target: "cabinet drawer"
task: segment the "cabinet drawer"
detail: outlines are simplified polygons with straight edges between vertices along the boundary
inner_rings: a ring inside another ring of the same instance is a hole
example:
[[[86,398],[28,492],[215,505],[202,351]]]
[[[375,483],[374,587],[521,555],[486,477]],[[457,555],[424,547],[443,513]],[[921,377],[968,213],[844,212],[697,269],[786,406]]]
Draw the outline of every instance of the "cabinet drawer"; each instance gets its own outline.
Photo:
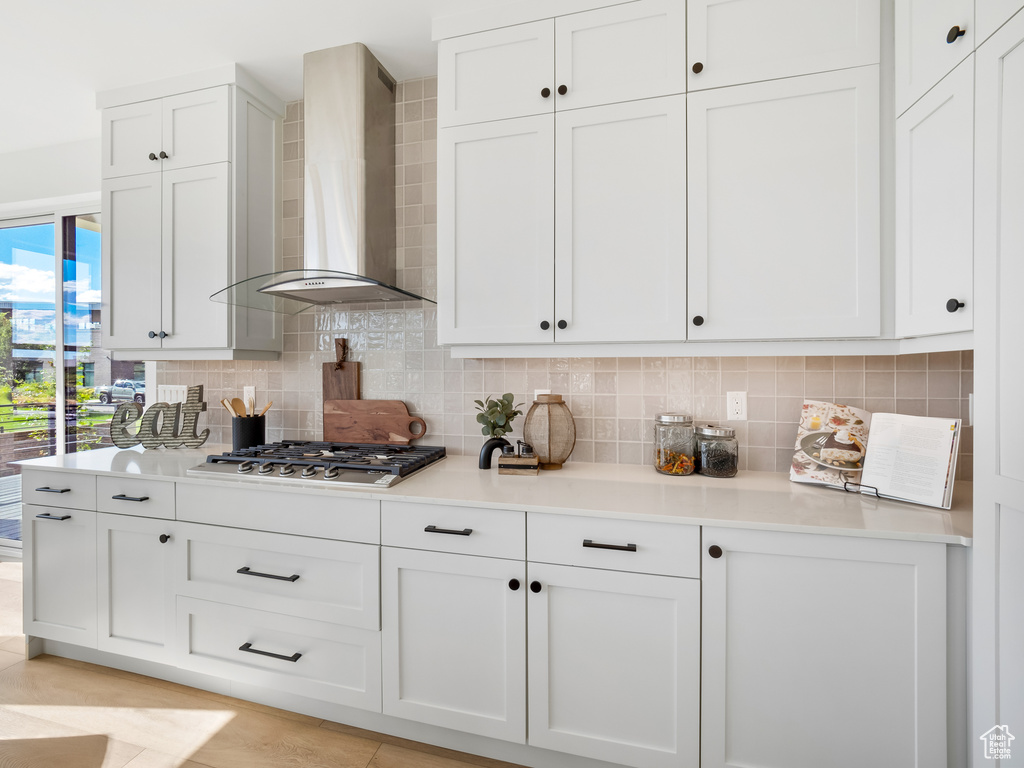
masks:
[[[149,479],[108,477],[98,477],[96,482],[97,510],[104,512],[174,520],[174,486],[172,482]]]
[[[525,512],[444,505],[383,501],[381,505],[382,542],[388,546],[514,559],[525,559]]]
[[[558,515],[530,514],[527,521],[528,539],[528,557],[530,561],[697,578],[700,574],[700,530],[698,526]]]
[[[26,469],[22,470],[22,502],[57,507],[96,510],[96,475],[50,470]]]
[[[177,600],[177,624],[184,656],[179,665],[200,672],[253,685],[377,712],[381,712],[380,677],[380,636],[378,632],[215,603],[179,596]]]
[[[185,525],[179,538],[185,542],[177,591],[198,598],[374,630],[380,629],[379,588],[379,546],[196,525]]]
[[[176,483],[176,515],[178,520],[328,539],[380,543],[379,501],[344,497],[331,490],[321,493],[293,489],[278,491],[265,488],[226,487],[203,484]]]

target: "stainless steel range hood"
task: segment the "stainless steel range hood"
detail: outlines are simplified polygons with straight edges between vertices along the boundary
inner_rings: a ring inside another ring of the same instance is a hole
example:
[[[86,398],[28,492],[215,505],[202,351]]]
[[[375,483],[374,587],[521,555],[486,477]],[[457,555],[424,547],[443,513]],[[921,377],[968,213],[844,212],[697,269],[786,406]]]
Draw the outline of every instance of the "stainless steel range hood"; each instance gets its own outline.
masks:
[[[250,278],[213,295],[213,300],[291,314],[318,304],[427,299],[396,287],[395,146],[395,81],[363,44],[357,43],[304,54],[304,268]]]

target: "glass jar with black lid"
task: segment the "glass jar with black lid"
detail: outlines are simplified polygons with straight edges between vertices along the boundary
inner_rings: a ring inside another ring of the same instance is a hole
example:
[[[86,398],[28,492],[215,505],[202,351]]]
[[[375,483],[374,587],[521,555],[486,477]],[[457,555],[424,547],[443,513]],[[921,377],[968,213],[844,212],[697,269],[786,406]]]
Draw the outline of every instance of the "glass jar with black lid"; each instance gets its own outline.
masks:
[[[738,469],[738,444],[735,434],[735,430],[729,427],[710,425],[701,425],[696,428],[696,471],[705,476],[726,478],[736,476]]]

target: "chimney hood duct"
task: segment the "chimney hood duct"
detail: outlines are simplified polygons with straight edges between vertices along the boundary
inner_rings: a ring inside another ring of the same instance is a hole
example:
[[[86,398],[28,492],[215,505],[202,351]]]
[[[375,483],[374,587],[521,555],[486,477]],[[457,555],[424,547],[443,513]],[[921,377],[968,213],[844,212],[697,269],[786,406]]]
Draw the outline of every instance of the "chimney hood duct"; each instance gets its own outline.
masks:
[[[395,152],[395,81],[363,44],[356,43],[304,54],[304,268],[249,278],[213,296],[214,300],[292,314],[314,305],[399,300],[429,300],[394,286],[396,279]]]

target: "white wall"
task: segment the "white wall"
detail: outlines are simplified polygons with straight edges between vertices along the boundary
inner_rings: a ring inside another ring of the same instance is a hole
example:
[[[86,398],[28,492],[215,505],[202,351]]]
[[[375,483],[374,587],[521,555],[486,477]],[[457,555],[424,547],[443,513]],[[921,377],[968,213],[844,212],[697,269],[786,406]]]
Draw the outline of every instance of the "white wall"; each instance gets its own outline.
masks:
[[[7,204],[21,204],[32,201],[92,194],[99,198],[101,178],[101,159],[100,140],[96,138],[71,143],[38,148],[12,153],[0,154],[0,206]]]

